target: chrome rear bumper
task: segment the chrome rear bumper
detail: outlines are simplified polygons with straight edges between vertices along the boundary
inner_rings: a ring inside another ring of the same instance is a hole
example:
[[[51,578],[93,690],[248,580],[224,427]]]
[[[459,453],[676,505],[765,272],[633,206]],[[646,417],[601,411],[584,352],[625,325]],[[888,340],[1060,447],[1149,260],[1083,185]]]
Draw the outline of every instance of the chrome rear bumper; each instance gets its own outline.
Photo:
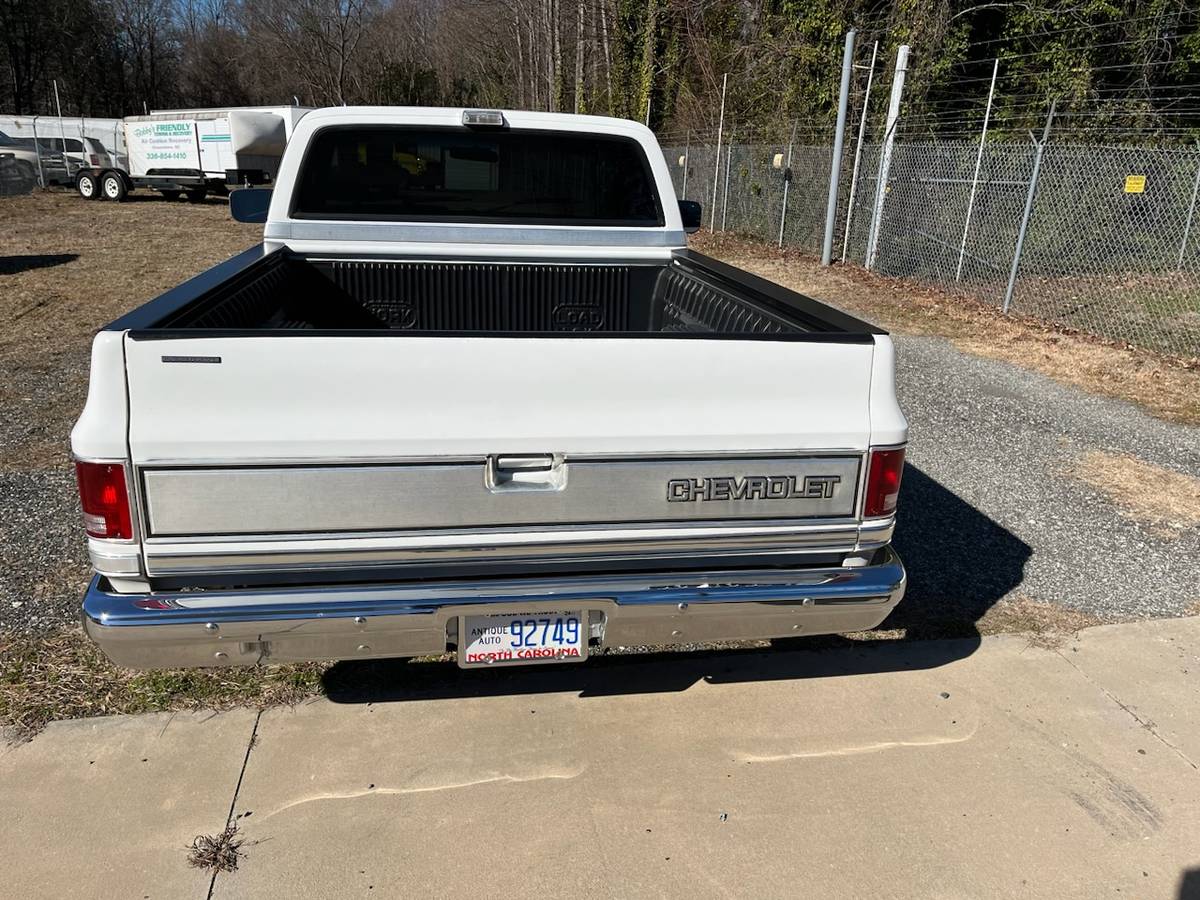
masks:
[[[442,653],[456,641],[459,616],[574,608],[587,609],[593,646],[634,646],[759,639],[865,630],[879,624],[903,596],[907,577],[900,559],[890,547],[884,547],[868,566],[593,575],[416,583],[127,594],[114,593],[99,575],[90,584],[82,606],[85,631],[116,664],[139,668],[240,665],[301,660],[422,656]]]

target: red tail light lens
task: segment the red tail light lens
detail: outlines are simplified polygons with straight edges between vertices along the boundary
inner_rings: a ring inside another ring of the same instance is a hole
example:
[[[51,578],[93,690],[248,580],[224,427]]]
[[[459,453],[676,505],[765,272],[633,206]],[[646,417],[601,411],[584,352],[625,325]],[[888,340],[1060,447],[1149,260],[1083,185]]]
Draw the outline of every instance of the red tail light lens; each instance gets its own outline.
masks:
[[[89,154],[89,158],[90,162],[93,167],[99,167],[100,163],[98,154]]]
[[[874,449],[870,453],[868,468],[868,479],[864,504],[864,517],[871,518],[891,515],[896,510],[906,450],[900,448],[885,450]]]
[[[76,462],[76,473],[86,533],[95,538],[132,539],[133,535],[132,523],[125,478],[124,467],[117,463]]]

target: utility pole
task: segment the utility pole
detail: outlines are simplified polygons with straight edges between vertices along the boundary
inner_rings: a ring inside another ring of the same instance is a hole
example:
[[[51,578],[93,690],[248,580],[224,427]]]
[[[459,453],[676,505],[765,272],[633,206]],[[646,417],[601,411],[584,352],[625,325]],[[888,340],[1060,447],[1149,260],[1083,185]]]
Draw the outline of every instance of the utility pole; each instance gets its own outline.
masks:
[[[878,48],[878,40],[874,43],[860,119],[855,156],[853,165],[841,259],[844,264],[847,255],[856,196],[858,176],[867,119],[872,83]]]
[[[880,158],[874,207],[865,263],[868,270],[873,269],[876,259],[879,235],[894,142],[896,127],[898,123],[909,54],[910,49],[909,45],[901,45],[898,49],[885,130],[885,136]]]
[[[710,232],[715,232],[716,212],[720,164],[720,151],[723,134],[723,129],[728,73],[724,73],[722,83],[722,89],[717,146],[716,147],[712,195],[712,216],[710,224]]]
[[[960,281],[965,257],[965,250],[976,196],[981,164],[994,96],[994,92],[998,70],[999,59],[995,58],[994,65],[979,143],[972,184],[965,219],[956,274],[956,282]]]
[[[1031,132],[1029,136],[1035,147],[1034,161],[1024,209],[1016,244],[1008,282],[1001,312],[1009,312],[1015,288],[1025,238],[1033,207],[1041,164],[1055,113],[1056,101],[1052,100],[1040,142]]]
[[[835,132],[828,193],[826,223],[822,252],[821,265],[826,266],[831,265],[833,239],[837,210],[837,200],[844,141],[850,83],[852,72],[856,30],[852,28],[846,34],[843,54],[839,101]]]

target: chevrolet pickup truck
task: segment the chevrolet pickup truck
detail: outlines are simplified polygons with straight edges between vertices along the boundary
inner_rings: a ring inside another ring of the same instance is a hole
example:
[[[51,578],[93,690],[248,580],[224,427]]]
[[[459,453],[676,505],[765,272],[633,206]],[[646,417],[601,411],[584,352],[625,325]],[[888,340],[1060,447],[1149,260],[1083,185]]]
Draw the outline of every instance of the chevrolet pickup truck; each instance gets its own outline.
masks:
[[[94,338],[88,399],[71,439],[94,578],[82,603],[85,630],[116,663],[134,667],[219,666],[310,659],[401,657],[455,652],[462,666],[580,661],[603,648],[767,639],[866,629],[876,626],[903,596],[906,573],[891,546],[908,427],[894,394],[894,345],[884,332],[837,310],[688,249],[686,232],[699,226],[699,205],[675,199],[668,166],[650,130],[627,120],[541,113],[458,109],[338,108],[312,111],[297,124],[272,190],[245,189],[231,196],[235,217],[264,223],[263,242],[116,320]]]

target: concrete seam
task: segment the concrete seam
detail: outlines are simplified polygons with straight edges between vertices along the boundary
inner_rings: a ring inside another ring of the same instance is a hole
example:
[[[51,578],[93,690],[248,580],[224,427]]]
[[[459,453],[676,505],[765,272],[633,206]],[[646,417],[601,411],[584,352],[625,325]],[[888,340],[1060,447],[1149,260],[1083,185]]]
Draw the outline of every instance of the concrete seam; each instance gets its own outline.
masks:
[[[264,710],[259,709],[255,718],[231,801],[226,821],[225,828],[229,827],[233,820],[234,813],[250,755],[256,743],[257,731]],[[216,881],[220,870],[214,870],[205,900],[212,900]]]
[[[1152,722],[1142,718],[1131,708],[1105,687],[1094,679],[1060,651],[1053,651],[1074,669],[1087,681],[1102,692],[1109,699],[1132,718],[1139,725],[1165,746],[1174,752],[1186,763],[1195,770],[1200,770],[1200,766],[1195,762],[1180,748],[1173,744],[1158,733]]]

